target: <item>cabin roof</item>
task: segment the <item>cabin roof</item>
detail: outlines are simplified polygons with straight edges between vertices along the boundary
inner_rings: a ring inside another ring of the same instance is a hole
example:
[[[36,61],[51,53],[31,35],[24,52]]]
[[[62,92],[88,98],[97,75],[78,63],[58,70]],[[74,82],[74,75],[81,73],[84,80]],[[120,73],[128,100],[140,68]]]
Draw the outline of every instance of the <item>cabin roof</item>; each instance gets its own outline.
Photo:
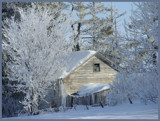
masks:
[[[89,50],[85,51],[76,51],[69,53],[66,55],[64,60],[65,60],[67,64],[66,63],[65,69],[59,77],[60,78],[64,78],[76,69],[90,58],[95,55],[105,63],[117,71],[118,71],[119,66],[114,63],[114,62],[110,60],[102,54],[98,52]]]
[[[91,94],[105,90],[109,89],[110,87],[110,85],[108,84],[94,83],[91,83],[87,84],[81,87],[77,92],[78,95],[81,96],[91,95]]]
[[[67,57],[66,55],[64,60],[67,61],[66,68],[65,66],[65,71],[63,73],[60,77],[61,78],[63,78],[69,74],[78,67],[86,61],[95,54],[96,54],[96,51],[93,51],[90,50],[86,51],[75,51],[67,54]]]

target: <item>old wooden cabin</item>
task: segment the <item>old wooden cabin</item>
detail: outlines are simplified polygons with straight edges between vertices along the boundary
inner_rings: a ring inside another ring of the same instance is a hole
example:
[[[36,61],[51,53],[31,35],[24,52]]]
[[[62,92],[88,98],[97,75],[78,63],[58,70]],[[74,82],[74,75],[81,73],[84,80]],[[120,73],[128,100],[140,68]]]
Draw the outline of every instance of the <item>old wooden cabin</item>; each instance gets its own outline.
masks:
[[[52,102],[57,103],[57,106],[63,105],[68,107],[73,106],[73,103],[80,104],[87,104],[92,105],[100,102],[101,100],[104,104],[105,102],[105,98],[109,90],[109,88],[102,88],[101,90],[93,92],[90,94],[81,96],[78,94],[78,90],[83,86],[91,83],[96,85],[100,84],[107,85],[105,84],[110,84],[114,79],[120,67],[118,65],[102,54],[98,52],[92,51],[76,51],[66,55],[68,56],[64,59],[67,61],[66,68],[66,72],[61,75],[57,84],[59,85],[59,93],[56,98],[57,101],[53,100],[55,101]],[[65,91],[66,97],[64,100],[64,87],[63,90],[61,85],[65,86]],[[86,99],[88,99],[91,101],[86,101]]]

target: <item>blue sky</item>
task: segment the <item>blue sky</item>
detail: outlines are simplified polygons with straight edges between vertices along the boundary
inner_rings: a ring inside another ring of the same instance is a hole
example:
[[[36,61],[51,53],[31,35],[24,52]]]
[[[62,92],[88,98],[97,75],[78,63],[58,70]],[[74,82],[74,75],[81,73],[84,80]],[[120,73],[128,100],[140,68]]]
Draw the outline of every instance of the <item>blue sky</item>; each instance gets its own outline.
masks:
[[[124,13],[122,12],[126,11],[126,14],[119,19],[120,20],[119,23],[119,27],[123,33],[124,29],[124,24],[123,26],[124,22],[124,18],[126,21],[127,22],[129,22],[129,18],[131,15],[132,6],[134,10],[134,7],[133,2],[112,2],[113,8],[114,8],[118,9],[119,13]]]
[[[125,11],[128,13],[124,16],[127,17],[131,15],[131,11],[133,4],[133,2],[112,2],[113,7],[118,9],[120,13],[124,12]]]
[[[118,9],[118,13],[120,14],[124,12],[126,12],[126,14],[118,19],[117,22],[118,20],[117,27],[120,31],[121,32],[123,33],[124,31],[124,20],[125,18],[126,22],[129,22],[129,18],[131,15],[132,6],[134,10],[134,8],[133,5],[134,7],[133,2],[112,2],[113,9]],[[106,8],[108,5],[108,8],[110,8],[111,2],[102,2],[105,3]],[[78,18],[76,16],[73,17]]]

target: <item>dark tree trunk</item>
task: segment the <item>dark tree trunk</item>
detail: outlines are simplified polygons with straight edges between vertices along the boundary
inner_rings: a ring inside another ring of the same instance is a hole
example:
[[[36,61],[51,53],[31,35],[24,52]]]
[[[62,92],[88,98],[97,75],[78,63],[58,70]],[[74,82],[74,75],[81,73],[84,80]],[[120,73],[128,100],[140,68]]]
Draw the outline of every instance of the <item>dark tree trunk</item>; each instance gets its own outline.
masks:
[[[40,110],[40,103],[41,99],[40,95],[38,95],[38,110]]]
[[[31,100],[31,107],[30,114],[32,115],[34,111],[34,105],[33,104],[34,92],[32,87],[32,91]]]
[[[104,108],[104,107],[101,101],[99,102],[101,107]]]
[[[131,105],[132,104],[133,104],[132,100],[129,98],[128,99]]]

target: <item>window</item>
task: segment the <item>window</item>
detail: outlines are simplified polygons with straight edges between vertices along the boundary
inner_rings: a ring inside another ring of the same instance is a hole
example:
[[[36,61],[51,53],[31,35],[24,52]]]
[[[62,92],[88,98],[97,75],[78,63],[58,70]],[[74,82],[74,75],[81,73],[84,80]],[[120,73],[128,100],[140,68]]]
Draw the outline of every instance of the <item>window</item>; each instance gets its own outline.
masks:
[[[93,72],[100,72],[100,64],[97,63],[93,65]]]

